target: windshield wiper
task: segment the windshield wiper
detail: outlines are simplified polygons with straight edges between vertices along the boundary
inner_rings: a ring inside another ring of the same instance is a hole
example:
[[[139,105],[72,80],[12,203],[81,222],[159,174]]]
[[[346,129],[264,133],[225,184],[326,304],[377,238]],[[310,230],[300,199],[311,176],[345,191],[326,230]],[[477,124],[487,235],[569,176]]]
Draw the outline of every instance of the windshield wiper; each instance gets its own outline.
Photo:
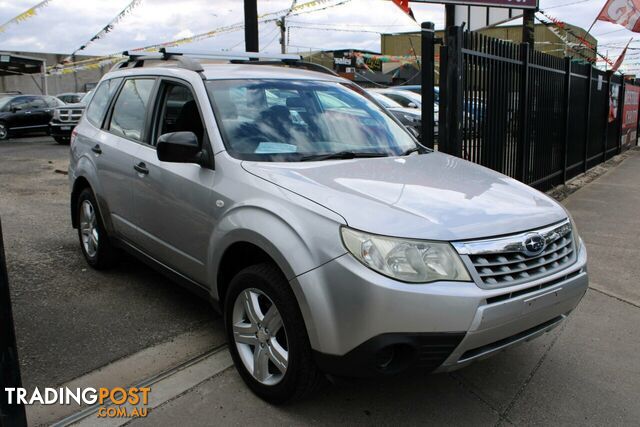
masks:
[[[365,158],[384,157],[388,157],[387,153],[373,152],[366,152],[344,151],[339,152],[323,154],[316,154],[312,155],[304,156],[298,160],[302,162],[307,161],[318,161],[336,159],[344,159]]]

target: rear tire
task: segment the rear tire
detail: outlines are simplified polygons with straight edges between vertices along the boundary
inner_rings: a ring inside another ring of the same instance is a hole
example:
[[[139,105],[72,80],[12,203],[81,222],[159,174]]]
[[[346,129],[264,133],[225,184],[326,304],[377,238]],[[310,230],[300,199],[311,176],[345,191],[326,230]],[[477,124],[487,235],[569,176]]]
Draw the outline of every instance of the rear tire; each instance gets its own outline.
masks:
[[[108,268],[114,265],[117,260],[117,249],[112,245],[102,220],[94,194],[90,188],[85,188],[80,193],[76,207],[78,222],[78,235],[82,252],[88,264],[92,267],[99,270]]]
[[[301,399],[314,391],[324,378],[315,365],[303,318],[294,295],[289,284],[278,268],[272,264],[264,263],[245,268],[232,279],[226,294],[224,316],[230,351],[237,370],[248,387],[258,396],[268,402],[278,404]]]

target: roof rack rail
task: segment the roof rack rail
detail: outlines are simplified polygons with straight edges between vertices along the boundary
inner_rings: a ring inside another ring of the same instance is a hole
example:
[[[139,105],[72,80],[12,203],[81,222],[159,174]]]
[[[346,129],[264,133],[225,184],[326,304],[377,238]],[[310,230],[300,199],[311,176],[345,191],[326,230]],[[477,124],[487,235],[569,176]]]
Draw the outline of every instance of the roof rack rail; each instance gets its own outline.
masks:
[[[127,51],[123,51],[123,56],[128,57],[126,59],[115,66],[115,69],[119,69],[128,67],[132,64],[134,64],[132,68],[143,67],[146,60],[176,60],[182,68],[188,69],[192,71],[199,72],[203,71],[201,64],[193,59],[189,56],[185,56],[169,54],[161,50],[156,53],[135,54],[131,54]]]
[[[247,52],[213,52],[175,51],[162,48],[157,52],[152,52],[139,54],[126,51],[121,54],[126,58],[114,66],[111,70],[117,70],[125,68],[133,68],[144,67],[146,61],[162,61],[173,60],[177,62],[179,67],[198,72],[204,78],[203,72],[204,70],[198,59],[221,60],[236,64],[268,65],[300,68],[312,71],[321,72],[326,74],[337,75],[335,72],[321,65],[303,61],[301,55],[287,54],[270,54]]]

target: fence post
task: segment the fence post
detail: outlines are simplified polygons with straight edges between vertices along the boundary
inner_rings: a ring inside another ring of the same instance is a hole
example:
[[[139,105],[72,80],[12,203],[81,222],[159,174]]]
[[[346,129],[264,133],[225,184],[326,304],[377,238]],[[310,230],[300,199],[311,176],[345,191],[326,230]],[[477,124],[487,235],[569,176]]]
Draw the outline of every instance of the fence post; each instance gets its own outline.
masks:
[[[622,151],[622,139],[621,141],[622,133],[622,128],[624,121],[623,112],[624,114],[625,92],[625,84],[624,77],[621,77],[621,80],[618,97],[617,125],[616,127],[617,147],[617,154],[620,154]]]
[[[519,156],[520,173],[518,175],[523,183],[527,183],[529,170],[528,161],[529,133],[528,135],[529,103],[529,53],[530,45],[523,42],[520,46],[520,55],[522,63],[521,68],[519,95],[519,110],[520,114],[519,121],[519,130],[518,143],[520,151]]]
[[[610,101],[611,93],[612,77],[613,73],[609,70],[607,73],[607,92],[605,97],[606,103],[604,122],[605,122],[604,129],[603,142],[602,140],[603,147],[602,158],[602,162],[606,161],[607,148],[608,142],[609,113],[610,109]]]
[[[448,91],[449,93],[447,78],[448,68],[448,54],[449,50],[447,45],[440,45],[440,62],[439,85],[439,93],[438,134],[438,150],[447,153],[448,151],[447,144],[449,139],[448,132],[449,130],[447,124],[448,120],[447,116],[448,106]]]
[[[434,23],[430,22],[424,22],[421,26],[421,48],[422,52],[421,57],[421,88],[422,105],[421,112],[422,134],[422,141],[424,145],[430,148],[434,148],[434,27]]]
[[[570,103],[571,89],[570,91],[571,81],[571,57],[564,57],[565,65],[564,97],[564,139],[563,162],[563,184],[565,184],[567,180],[568,155],[569,145],[569,135]]]
[[[15,332],[10,292],[5,257],[3,241],[2,225],[0,221],[0,389],[5,393],[5,388],[12,387],[22,387],[22,383],[20,373],[20,367],[16,342]],[[5,426],[26,426],[27,424],[24,405],[20,403],[8,404],[8,400],[4,398],[0,400],[0,425]]]
[[[592,88],[593,65],[589,65],[589,69],[587,77],[587,90],[586,113],[585,123],[586,125],[586,130],[584,142],[584,158],[583,173],[587,173],[588,159],[588,153],[590,137],[591,119]]]
[[[446,101],[445,122],[438,125],[441,127],[443,123],[446,130],[446,152],[458,157],[462,157],[462,121],[463,104],[462,81],[463,77],[462,32],[462,27],[454,26],[446,29],[447,35],[446,40],[448,44],[447,51],[447,63],[445,79],[445,83],[440,85],[440,87],[446,86]]]

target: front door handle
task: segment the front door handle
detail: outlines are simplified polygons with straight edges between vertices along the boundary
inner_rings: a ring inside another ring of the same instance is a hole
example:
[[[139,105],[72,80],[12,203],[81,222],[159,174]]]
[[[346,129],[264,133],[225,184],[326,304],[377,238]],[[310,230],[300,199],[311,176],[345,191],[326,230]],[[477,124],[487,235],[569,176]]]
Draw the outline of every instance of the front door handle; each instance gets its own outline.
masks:
[[[149,171],[147,168],[145,163],[143,162],[137,163],[139,164],[134,165],[134,168],[138,173],[146,175],[150,172]]]
[[[99,145],[97,143],[95,146],[91,148],[92,151],[97,154],[102,154],[102,151]]]

